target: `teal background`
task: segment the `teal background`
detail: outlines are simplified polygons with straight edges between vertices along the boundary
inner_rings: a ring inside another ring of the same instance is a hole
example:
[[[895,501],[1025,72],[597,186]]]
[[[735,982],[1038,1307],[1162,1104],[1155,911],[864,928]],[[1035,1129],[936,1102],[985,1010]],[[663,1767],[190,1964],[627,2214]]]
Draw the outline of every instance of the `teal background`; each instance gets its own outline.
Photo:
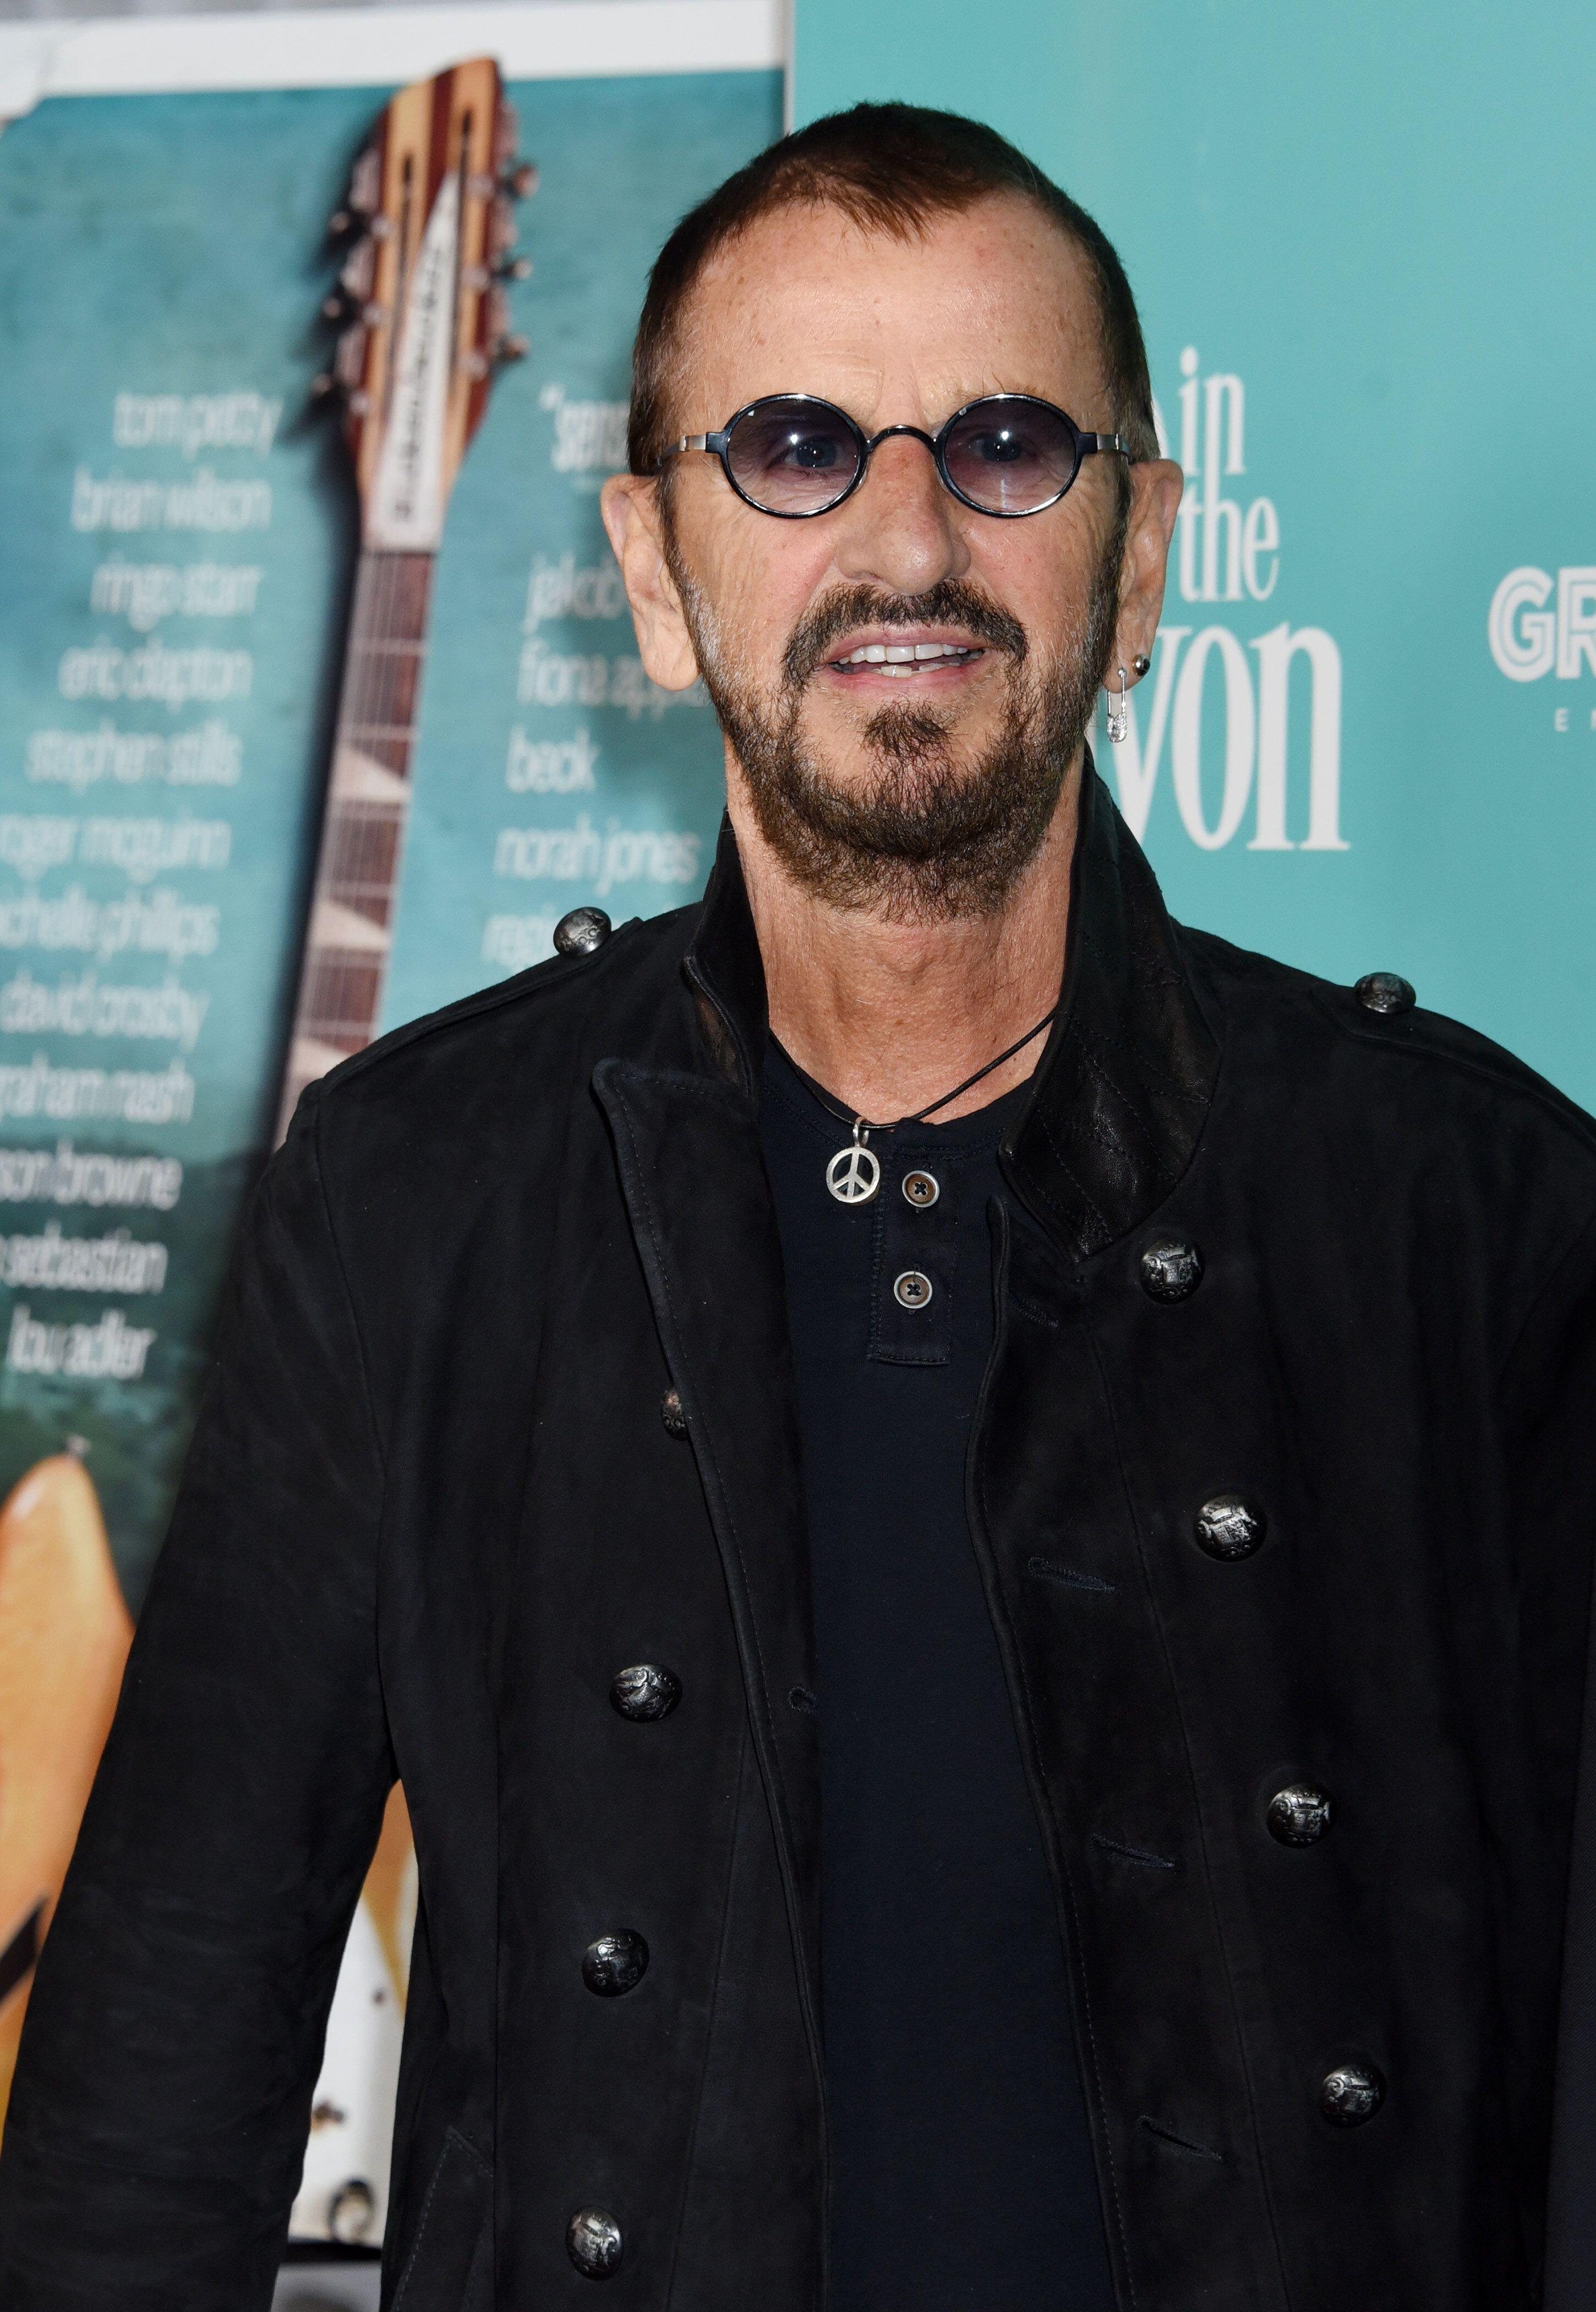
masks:
[[[1260,638],[1282,625],[1330,636],[1341,666],[1339,851],[1306,849],[1308,670],[1291,677],[1286,850],[1259,849],[1256,792],[1222,847],[1199,847],[1177,803],[1169,718],[1153,776],[1145,838],[1177,914],[1339,979],[1397,968],[1435,1004],[1499,1038],[1587,1104],[1596,1100],[1589,1012],[1596,668],[1510,681],[1487,644],[1491,597],[1508,571],[1596,566],[1596,474],[1588,449],[1596,343],[1588,151],[1596,20],[1563,1],[1514,18],[1482,8],[1280,12],[1254,0],[1150,1],[1106,12],[1020,0],[979,19],[943,0],[845,13],[832,0],[797,0],[795,115],[884,94],[970,109],[1014,136],[1098,215],[1121,249],[1141,302],[1164,425],[1182,451],[1182,353],[1245,390],[1241,469],[1218,477],[1240,513],[1267,497],[1279,524],[1278,579],[1267,600],[1185,600],[1176,553],[1159,657],[1135,705],[1143,773],[1164,660],[1179,681],[1198,633],[1223,628],[1257,693]],[[231,865],[157,877],[180,898],[220,906],[221,944],[176,975],[210,1004],[194,1052],[195,1117],[164,1131],[64,1125],[79,1149],[119,1146],[180,1156],[185,1193],[170,1215],[0,1205],[0,1233],[129,1231],[171,1246],[166,1290],[125,1309],[160,1335],[137,1382],[73,1382],[0,1368],[0,1490],[71,1434],[83,1438],[135,1603],[163,1526],[240,1205],[269,1132],[327,750],[353,550],[353,498],[336,433],[297,418],[323,349],[313,316],[330,274],[321,228],[385,90],[51,100],[0,135],[0,814],[222,816],[234,829]],[[624,401],[627,346],[648,263],[676,215],[780,128],[779,74],[520,83],[510,91],[544,181],[521,225],[536,270],[514,301],[532,355],[501,378],[458,486],[440,561],[387,1022],[416,1015],[543,953],[555,917],[596,897],[618,918],[676,904],[696,892],[720,807],[720,744],[702,701],[668,705],[632,679],[622,704],[528,696],[536,668],[580,660],[613,691],[635,648],[611,588],[596,618],[559,609],[527,628],[528,569],[605,567],[597,497],[606,460],[572,463],[563,418]],[[138,635],[88,606],[96,565],[123,559],[253,563],[265,572],[252,617],[164,621],[160,638],[252,652],[252,696],[227,708],[100,707],[57,695],[64,649]],[[233,788],[63,790],[25,778],[29,732],[98,723],[174,732],[221,714],[242,747]],[[180,482],[199,464],[272,487],[271,528],[238,536],[86,534],[68,521],[74,470]],[[243,390],[283,399],[283,425],[269,455],[116,448],[113,394]],[[620,880],[504,874],[501,836],[588,828],[589,853],[632,833],[671,838],[674,883],[634,844]],[[0,1035],[0,1061],[159,1067],[170,1046]],[[1217,656],[1200,699],[1200,810],[1215,822],[1227,725]],[[589,785],[514,793],[506,777],[514,731],[522,749],[563,748]],[[47,1321],[95,1320],[105,1298],[0,1288],[0,1343],[19,1296]],[[126,878],[74,863],[35,879],[41,894],[117,898]],[[4,950],[0,982],[24,968],[48,985],[92,959]],[[0,1117],[0,1148],[55,1143],[57,1125]],[[164,964],[122,956],[102,979],[161,981]],[[1128,762],[1099,740],[1098,754],[1133,804]],[[28,883],[0,863],[0,906]]]
[[[1177,915],[1343,982],[1379,967],[1410,976],[1421,999],[1504,1042],[1586,1105],[1596,1104],[1592,1034],[1592,870],[1596,828],[1596,670],[1514,683],[1497,670],[1486,639],[1491,597],[1509,570],[1596,565],[1596,302],[1591,297],[1596,226],[1590,192],[1596,12],[1564,0],[1526,10],[1427,4],[1286,9],[1262,0],[1156,0],[1091,9],[1067,0],[1012,0],[982,14],[951,0],[888,0],[864,13],[836,0],[796,0],[795,119],[867,99],[898,98],[974,113],[1010,136],[1095,215],[1119,248],[1141,306],[1157,399],[1179,454],[1180,355],[1195,346],[1201,373],[1237,374],[1245,385],[1245,475],[1225,477],[1227,497],[1273,501],[1282,538],[1278,582],[1268,602],[1184,602],[1173,569],[1165,626],[1226,625],[1258,672],[1250,641],[1280,622],[1327,630],[1340,650],[1344,684],[1339,853],[1252,850],[1252,810],[1224,849],[1198,848],[1174,805],[1166,740],[1146,834],[1150,854]],[[1208,825],[1217,818],[1224,729],[1218,662],[1209,661],[1201,751]],[[1292,686],[1288,833],[1305,833],[1306,676]]]
[[[118,1148],[179,1157],[184,1192],[171,1213],[0,1202],[0,1235],[128,1233],[170,1248],[164,1291],[117,1300],[129,1324],[158,1332],[140,1377],[85,1379],[13,1369],[9,1348],[16,1304],[48,1324],[98,1321],[106,1295],[0,1287],[0,1492],[72,1436],[83,1441],[129,1601],[141,1599],[187,1441],[238,1214],[271,1132],[321,802],[356,538],[353,495],[336,424],[302,416],[327,339],[315,315],[334,271],[322,238],[352,159],[390,92],[371,89],[49,100],[0,136],[0,826],[44,815],[225,819],[233,828],[230,864],[161,875],[143,888],[220,906],[220,944],[174,974],[209,1006],[187,1065],[196,1083],[193,1120],[161,1128],[0,1116],[0,1147]],[[629,872],[603,898],[617,920],[696,897],[720,810],[720,744],[702,700],[665,707],[614,670],[636,654],[627,615],[556,616],[522,631],[531,565],[593,568],[607,558],[597,507],[606,461],[557,465],[559,404],[624,403],[630,342],[648,265],[680,212],[780,130],[781,75],[763,72],[511,84],[541,189],[521,210],[521,246],[536,269],[512,299],[531,356],[501,376],[455,492],[438,574],[386,1021],[414,1016],[548,953],[552,921],[599,892],[590,874],[528,882],[494,872],[501,831],[571,828],[583,811],[600,843],[618,829],[667,834],[683,883]],[[103,639],[128,648],[149,639],[90,605],[95,567],[118,555],[126,562],[249,564],[264,571],[254,614],[220,620],[170,616],[154,631],[165,645],[249,649],[255,661],[249,697],[210,707],[63,699],[57,677],[63,652]],[[241,773],[233,786],[57,786],[26,777],[28,738],[39,729],[94,729],[105,716],[121,729],[178,733],[219,716],[241,743]],[[271,486],[271,526],[238,534],[82,532],[70,522],[74,473],[183,483],[199,469]],[[283,425],[270,451],[117,447],[111,436],[114,395],[244,390],[283,400]],[[0,1064],[161,1068],[170,1044],[26,1032],[0,1036]],[[551,655],[597,659],[633,705],[584,707],[517,698],[522,650],[541,640]],[[518,726],[528,747],[580,743],[587,791],[513,793],[506,784],[507,750]],[[124,873],[74,863],[32,877],[0,863],[0,907],[30,888],[111,901],[128,888]],[[0,980],[77,978],[92,956],[0,950]],[[161,984],[170,974],[159,955],[123,955],[98,968],[101,982]]]

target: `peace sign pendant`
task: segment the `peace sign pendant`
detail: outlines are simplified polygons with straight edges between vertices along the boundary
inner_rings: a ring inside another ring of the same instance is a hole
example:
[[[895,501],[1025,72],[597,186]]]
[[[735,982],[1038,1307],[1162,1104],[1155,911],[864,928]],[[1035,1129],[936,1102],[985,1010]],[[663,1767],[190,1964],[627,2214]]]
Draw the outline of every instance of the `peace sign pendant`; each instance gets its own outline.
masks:
[[[826,1165],[825,1183],[833,1199],[846,1205],[864,1204],[875,1197],[880,1186],[881,1166],[878,1159],[864,1142],[862,1134],[864,1129],[862,1119],[855,1121],[851,1143],[838,1151]]]

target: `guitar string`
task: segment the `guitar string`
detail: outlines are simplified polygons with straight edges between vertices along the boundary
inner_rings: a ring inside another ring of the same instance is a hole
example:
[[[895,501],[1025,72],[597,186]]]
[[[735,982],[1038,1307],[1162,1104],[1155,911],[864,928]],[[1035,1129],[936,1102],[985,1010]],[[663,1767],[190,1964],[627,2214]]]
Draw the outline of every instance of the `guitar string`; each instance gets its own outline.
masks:
[[[430,598],[429,556],[370,553],[362,547],[357,565],[345,668],[335,740],[335,779],[338,749],[362,741],[361,750],[379,761],[389,752],[402,752],[403,764],[382,763],[406,788],[406,801],[376,811],[333,801],[326,823],[327,870],[318,875],[318,894],[343,894],[342,904],[385,890],[391,912],[401,826],[407,804],[420,669]],[[297,1026],[310,1033],[318,1027],[358,1028],[369,1036],[375,1028],[375,1016],[352,1020],[346,991],[330,986],[335,976],[324,947],[310,950],[320,963]]]

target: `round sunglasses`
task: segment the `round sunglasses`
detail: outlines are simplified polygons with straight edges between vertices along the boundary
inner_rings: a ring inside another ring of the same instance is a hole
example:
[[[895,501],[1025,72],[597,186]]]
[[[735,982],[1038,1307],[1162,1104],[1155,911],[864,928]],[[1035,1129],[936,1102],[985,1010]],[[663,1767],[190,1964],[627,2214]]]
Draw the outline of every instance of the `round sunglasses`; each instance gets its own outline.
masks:
[[[915,426],[894,425],[869,438],[846,412],[822,398],[804,394],[768,395],[744,407],[719,432],[685,436],[664,451],[665,458],[699,450],[718,456],[732,489],[751,507],[779,518],[807,519],[836,508],[860,485],[875,448],[894,435],[911,435],[929,449],[941,481],[953,495],[975,511],[1006,519],[1035,514],[1058,503],[1073,486],[1084,458],[1098,453],[1131,454],[1123,436],[1083,432],[1063,410],[1036,396],[1007,393],[981,397],[954,412],[935,437]]]

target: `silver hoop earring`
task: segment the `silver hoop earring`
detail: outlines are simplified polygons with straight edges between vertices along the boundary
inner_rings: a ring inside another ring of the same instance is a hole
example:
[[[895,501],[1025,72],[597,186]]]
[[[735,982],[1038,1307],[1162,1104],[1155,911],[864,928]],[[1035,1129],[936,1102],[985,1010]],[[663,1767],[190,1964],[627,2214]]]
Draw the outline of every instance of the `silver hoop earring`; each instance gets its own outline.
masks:
[[[1106,721],[1107,736],[1112,744],[1121,744],[1128,736],[1129,726],[1126,699],[1125,670],[1122,666],[1118,669],[1120,691],[1117,705],[1113,702],[1112,693]]]

